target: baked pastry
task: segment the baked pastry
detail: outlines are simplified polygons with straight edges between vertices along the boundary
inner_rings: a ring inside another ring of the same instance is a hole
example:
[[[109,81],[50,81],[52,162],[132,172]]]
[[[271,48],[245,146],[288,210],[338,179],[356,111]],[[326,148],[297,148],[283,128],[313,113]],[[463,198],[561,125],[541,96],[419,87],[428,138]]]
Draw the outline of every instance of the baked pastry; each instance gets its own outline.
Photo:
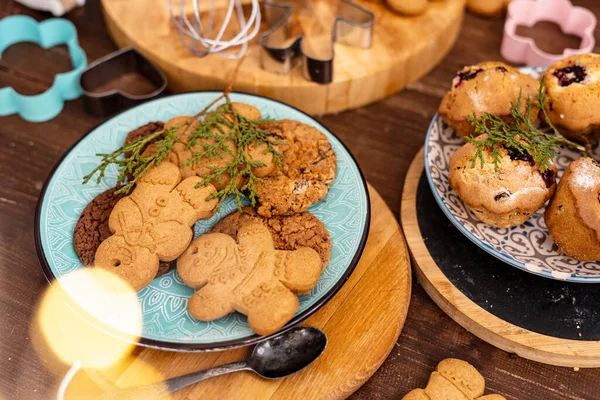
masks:
[[[501,145],[496,145],[501,156],[499,166],[496,170],[492,154],[489,149],[483,151],[484,162],[482,166],[478,158],[474,166],[472,161],[476,153],[477,147],[473,144],[467,143],[455,152],[450,159],[449,183],[467,207],[473,210],[478,219],[488,224],[501,228],[519,225],[529,219],[532,214],[542,207],[553,194],[556,188],[556,168],[553,164],[542,173],[539,164],[535,163],[533,156],[513,148],[507,148]],[[481,135],[475,140],[484,140],[487,135]]]
[[[335,177],[337,162],[335,153],[325,135],[317,129],[309,125],[293,120],[286,119],[272,124],[268,126],[275,137],[279,137],[283,143],[279,145],[279,151],[283,153],[282,164],[282,171],[277,169],[262,182],[255,182],[259,200],[258,214],[267,217],[297,213],[305,211],[308,207],[322,200],[328,192],[329,188]]]
[[[490,17],[494,17],[501,16],[507,7],[511,0],[467,0],[467,7],[470,11],[483,16]]]
[[[461,136],[475,136],[475,129],[466,117],[475,115],[479,118],[486,112],[497,116],[508,122],[512,121],[510,114],[512,104],[517,102],[521,93],[522,104],[521,111],[526,113],[527,97],[531,98],[533,105],[532,109],[531,122],[536,121],[538,110],[536,100],[539,82],[533,78],[522,73],[516,69],[500,62],[486,62],[463,68],[452,81],[452,88],[443,98],[438,111],[443,120]]]
[[[102,242],[96,251],[94,267],[107,270],[117,275],[129,284],[134,290],[138,291],[145,287],[156,277],[160,261],[170,262],[178,258],[187,248],[193,237],[192,227],[197,220],[210,218],[219,200],[209,196],[217,190],[211,185],[197,187],[202,179],[198,177],[190,177],[182,180],[179,167],[166,161],[148,170],[139,178],[133,191],[128,195],[118,201],[110,215],[108,222],[112,235]]]
[[[600,106],[600,83],[598,79],[600,72],[600,54],[583,54],[570,56],[550,66],[545,73],[545,88],[547,95],[545,109],[551,122],[567,137],[582,140],[600,126],[600,114],[598,110]]]
[[[237,241],[229,236],[221,233],[209,233],[196,238],[177,261],[178,275],[185,284],[197,290],[188,301],[188,309],[192,317],[202,321],[212,321],[235,311],[247,315],[250,328],[259,335],[272,334],[284,326],[294,316],[300,305],[296,294],[309,292],[317,283],[322,269],[320,256],[311,248],[302,247],[292,251],[276,250],[269,229],[260,222],[252,221],[243,226],[238,232]]]
[[[311,248],[317,252],[321,258],[323,268],[327,267],[330,260],[332,248],[332,244],[329,233],[324,224],[315,216],[309,212],[298,213],[287,216],[277,216],[268,218],[260,216],[253,207],[245,207],[240,211],[233,212],[222,219],[213,227],[212,232],[219,233],[223,233],[235,239],[240,228],[249,222],[257,220],[263,223],[271,232],[276,250],[296,250],[302,247],[307,247]]]
[[[118,201],[127,195],[124,193],[115,193],[119,188],[117,187],[106,190],[95,197],[83,210],[77,222],[74,230],[73,241],[74,248],[76,253],[84,265],[89,266],[93,266],[96,252],[101,243],[111,235],[108,222],[110,214]],[[156,277],[162,276],[175,267],[175,262],[164,262],[160,261],[159,267]]]
[[[462,360],[449,358],[441,361],[432,373],[425,389],[415,389],[403,397],[403,400],[506,400],[503,396],[495,394],[483,395],[485,390],[485,379],[472,365]]]
[[[593,261],[600,260],[600,164],[590,158],[581,158],[570,163],[559,183],[556,194],[548,206],[544,215],[548,231],[555,242],[565,254],[581,261]]]

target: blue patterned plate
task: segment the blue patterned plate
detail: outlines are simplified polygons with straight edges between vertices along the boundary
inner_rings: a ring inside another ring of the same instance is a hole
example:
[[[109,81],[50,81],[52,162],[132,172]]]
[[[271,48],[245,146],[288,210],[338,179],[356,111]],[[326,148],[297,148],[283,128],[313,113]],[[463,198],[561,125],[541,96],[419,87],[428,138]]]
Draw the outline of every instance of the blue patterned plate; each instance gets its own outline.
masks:
[[[544,207],[537,211],[530,219],[520,226],[509,228],[495,228],[478,220],[473,212],[467,208],[450,186],[448,181],[449,163],[451,155],[466,142],[444,123],[437,113],[431,122],[425,142],[425,170],[428,181],[436,201],[450,221],[468,238],[484,250],[501,260],[520,269],[548,278],[573,282],[600,283],[600,262],[581,262],[565,255],[558,248],[549,234],[543,219]],[[570,162],[582,156],[582,154],[565,147],[554,161],[559,169],[559,179]],[[520,69],[525,73],[538,79],[545,68],[534,67]],[[600,146],[596,142],[590,153],[591,157],[600,160]]]
[[[82,177],[91,171],[99,161],[98,153],[112,152],[120,146],[129,130],[155,120],[165,121],[177,115],[192,115],[202,109],[218,96],[217,91],[174,95],[152,101],[117,115],[88,133],[67,152],[51,174],[40,197],[36,218],[36,244],[40,261],[48,280],[60,278],[82,266],[72,246],[74,227],[82,210],[95,196],[116,184],[116,168],[109,169],[101,184],[90,183],[82,186]],[[326,134],[337,155],[337,175],[325,199],[309,209],[322,221],[330,232],[333,246],[331,260],[311,294],[300,296],[300,309],[294,318],[284,329],[288,328],[307,318],[325,304],[341,287],[349,277],[362,254],[370,224],[370,207],[366,183],[353,157],[339,139],[323,126],[306,114],[285,104],[257,96],[233,93],[231,100],[248,103],[259,108],[264,116],[293,119],[314,126]],[[200,322],[193,319],[187,311],[187,300],[194,291],[184,285],[175,270],[155,280],[138,294],[143,312],[143,326],[141,344],[146,346],[187,351],[220,349],[249,345],[261,339],[250,330],[245,316],[235,313],[214,322]],[[231,199],[222,205],[221,211],[209,220],[197,222],[195,226],[196,236],[205,233],[221,218],[236,209]]]

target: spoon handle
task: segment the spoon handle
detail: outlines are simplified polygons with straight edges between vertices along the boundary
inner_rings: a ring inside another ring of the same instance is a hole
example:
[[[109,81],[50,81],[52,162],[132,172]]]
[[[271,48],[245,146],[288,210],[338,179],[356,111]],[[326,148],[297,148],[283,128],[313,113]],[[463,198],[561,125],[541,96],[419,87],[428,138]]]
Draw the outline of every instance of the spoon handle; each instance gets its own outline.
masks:
[[[133,387],[113,392],[105,393],[96,400],[130,400],[134,399],[139,400],[158,400],[169,394],[188,386],[210,378],[234,372],[251,369],[246,361],[239,361],[177,377],[161,382],[144,386]]]
[[[247,370],[251,370],[247,361],[238,361],[207,369],[170,379],[164,382],[164,384],[168,389],[168,393],[172,393],[190,385],[197,383],[204,380],[238,371]]]

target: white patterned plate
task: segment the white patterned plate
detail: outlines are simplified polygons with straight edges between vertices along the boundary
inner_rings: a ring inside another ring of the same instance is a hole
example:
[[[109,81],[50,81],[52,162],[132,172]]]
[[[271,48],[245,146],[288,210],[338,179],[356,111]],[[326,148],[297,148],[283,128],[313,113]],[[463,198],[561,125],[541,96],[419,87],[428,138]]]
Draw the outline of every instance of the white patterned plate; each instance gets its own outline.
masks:
[[[509,228],[495,228],[478,220],[473,212],[468,210],[448,182],[449,161],[452,154],[466,142],[444,123],[437,113],[431,122],[425,142],[425,169],[427,178],[436,201],[450,221],[468,238],[484,250],[501,260],[513,266],[544,277],[575,282],[600,283],[600,262],[580,262],[563,254],[554,243],[547,230],[543,217],[544,207],[536,212],[529,220],[520,226]],[[559,170],[559,179],[570,162],[582,156],[579,152],[564,148],[555,160]],[[523,72],[538,78],[545,68],[521,68]],[[596,142],[590,154],[595,159],[600,160],[600,147]]]
[[[36,216],[36,244],[41,265],[49,280],[58,279],[79,268],[83,268],[73,248],[73,229],[83,208],[98,194],[115,184],[116,168],[109,169],[102,184],[89,183],[82,186],[82,177],[91,171],[99,161],[98,153],[112,152],[122,144],[126,133],[139,126],[155,120],[165,121],[177,115],[192,115],[202,109],[218,96],[218,92],[201,92],[169,96],[143,104],[113,117],[87,134],[67,152],[51,174],[41,195]],[[330,131],[306,114],[282,103],[256,96],[235,93],[230,96],[233,101],[246,102],[259,108],[263,115],[279,119],[290,118],[314,126],[326,134],[337,155],[337,175],[325,200],[312,206],[309,210],[322,221],[330,232],[333,246],[330,263],[322,274],[318,283],[308,295],[300,296],[300,309],[294,318],[284,329],[299,323],[324,305],[341,287],[349,277],[358,261],[365,245],[370,219],[370,208],[366,184],[356,163],[347,149]],[[252,344],[261,339],[250,330],[245,316],[235,313],[213,322],[202,322],[194,320],[187,311],[187,300],[194,291],[182,283],[175,270],[154,280],[150,285],[138,293],[143,315],[142,345],[185,351],[222,349]],[[210,219],[196,223],[195,234],[199,235],[208,231],[221,218],[236,209],[233,199],[223,204],[220,212]]]

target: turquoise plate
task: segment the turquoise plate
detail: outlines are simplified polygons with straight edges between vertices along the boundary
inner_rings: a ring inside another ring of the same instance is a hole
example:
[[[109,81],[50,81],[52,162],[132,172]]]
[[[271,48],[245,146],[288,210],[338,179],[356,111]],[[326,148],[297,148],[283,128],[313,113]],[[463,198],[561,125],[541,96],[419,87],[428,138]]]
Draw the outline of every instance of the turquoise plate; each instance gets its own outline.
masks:
[[[89,183],[82,186],[82,177],[90,172],[99,161],[98,153],[112,152],[121,144],[129,131],[148,122],[159,120],[165,121],[177,115],[192,115],[202,109],[218,96],[218,92],[202,92],[169,96],[149,102],[119,114],[91,131],[73,146],[57,164],[46,183],[41,195],[36,216],[36,245],[41,265],[48,279],[52,282],[79,268],[83,268],[72,246],[74,227],[83,208],[98,194],[116,184],[116,168],[109,169],[101,184]],[[331,235],[333,247],[331,261],[322,274],[318,283],[308,295],[300,296],[300,310],[284,330],[296,325],[319,309],[341,288],[356,266],[364,248],[370,223],[370,207],[366,183],[354,159],[343,143],[317,121],[300,111],[282,103],[252,95],[232,93],[231,100],[252,104],[259,108],[264,116],[294,119],[313,126],[325,133],[337,155],[337,174],[328,194],[324,200],[310,208],[311,212],[324,222]],[[250,330],[245,316],[235,313],[213,322],[202,322],[194,320],[187,311],[187,300],[194,291],[185,285],[174,270],[156,279],[147,287],[138,293],[143,315],[143,327],[140,344],[151,347],[185,351],[214,350],[250,345],[262,339]],[[221,218],[236,209],[231,199],[223,204],[220,212],[208,220],[196,222],[195,235],[206,233]]]

